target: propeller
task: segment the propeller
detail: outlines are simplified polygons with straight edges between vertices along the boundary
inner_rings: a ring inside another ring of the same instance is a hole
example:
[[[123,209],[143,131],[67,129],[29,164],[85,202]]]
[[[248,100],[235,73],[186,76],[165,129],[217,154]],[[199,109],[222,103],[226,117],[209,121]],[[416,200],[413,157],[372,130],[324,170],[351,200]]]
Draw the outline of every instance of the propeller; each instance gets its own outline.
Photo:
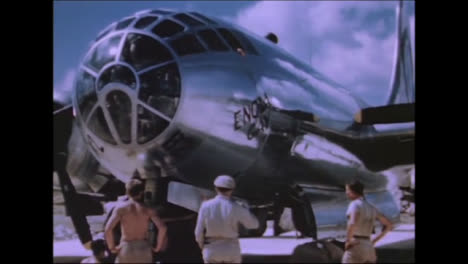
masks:
[[[66,170],[67,156],[67,145],[71,135],[73,118],[73,110],[71,105],[65,106],[57,110],[62,105],[58,103],[54,102],[54,169],[58,176],[60,186],[63,194],[67,215],[69,215],[81,242],[85,248],[90,249],[92,238],[89,224],[84,211],[80,209],[80,196],[73,185],[69,176]]]

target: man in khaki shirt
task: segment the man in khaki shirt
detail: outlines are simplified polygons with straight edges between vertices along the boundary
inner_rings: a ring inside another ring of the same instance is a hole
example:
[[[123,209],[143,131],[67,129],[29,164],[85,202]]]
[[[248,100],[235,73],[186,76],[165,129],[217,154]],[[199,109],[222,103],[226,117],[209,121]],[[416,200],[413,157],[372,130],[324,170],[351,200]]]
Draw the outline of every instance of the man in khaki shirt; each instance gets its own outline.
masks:
[[[374,247],[375,243],[388,233],[392,228],[392,223],[374,207],[365,200],[363,195],[364,187],[359,181],[354,182],[354,183],[346,185],[346,193],[348,197],[352,201],[349,205],[347,212],[348,221],[347,230],[347,238],[345,246],[345,252],[342,259],[342,263],[376,263],[377,259]],[[385,226],[382,233],[376,237],[371,242],[370,238],[374,225],[375,219],[377,219]]]
[[[205,263],[241,263],[241,254],[238,236],[238,223],[240,223],[249,229],[253,229],[258,228],[259,223],[255,216],[251,214],[249,210],[239,205],[231,199],[232,193],[235,187],[235,183],[232,177],[225,175],[220,175],[215,179],[214,183],[217,194],[216,198],[203,202],[199,211],[195,232],[195,238],[197,242],[202,250],[203,258]]]

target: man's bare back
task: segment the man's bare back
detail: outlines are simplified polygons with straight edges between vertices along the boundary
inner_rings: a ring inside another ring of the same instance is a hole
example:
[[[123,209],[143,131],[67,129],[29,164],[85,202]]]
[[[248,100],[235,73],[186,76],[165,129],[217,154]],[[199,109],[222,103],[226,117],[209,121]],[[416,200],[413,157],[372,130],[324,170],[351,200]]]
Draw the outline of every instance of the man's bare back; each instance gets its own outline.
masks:
[[[130,200],[123,203],[115,208],[117,212],[121,217],[120,221],[121,223],[122,241],[146,240],[148,232],[148,226],[151,216],[155,214],[151,208],[147,208],[136,202]]]
[[[140,180],[133,179],[126,184],[127,194],[130,200],[117,204],[108,221],[105,228],[105,237],[110,251],[117,255],[115,263],[151,263],[153,258],[152,251],[159,252],[165,247],[166,235],[167,230],[166,226],[157,215],[155,210],[147,207],[142,204],[143,198],[144,185]],[[153,248],[147,238],[149,225],[149,219],[155,224],[158,230],[157,244],[156,248]],[[117,247],[115,244],[113,230],[120,221],[122,235],[120,243]]]
[[[121,234],[122,232],[121,242],[125,241],[130,242],[130,241],[147,240],[148,231],[149,225],[148,226],[150,220],[155,224],[158,229],[158,240],[157,247],[153,250],[158,253],[163,247],[166,234],[166,226],[157,215],[155,210],[147,207],[131,199],[116,205],[116,206],[105,228],[108,236],[112,236],[107,239],[109,248],[118,250],[113,243],[113,236],[111,231],[120,221],[121,227]]]

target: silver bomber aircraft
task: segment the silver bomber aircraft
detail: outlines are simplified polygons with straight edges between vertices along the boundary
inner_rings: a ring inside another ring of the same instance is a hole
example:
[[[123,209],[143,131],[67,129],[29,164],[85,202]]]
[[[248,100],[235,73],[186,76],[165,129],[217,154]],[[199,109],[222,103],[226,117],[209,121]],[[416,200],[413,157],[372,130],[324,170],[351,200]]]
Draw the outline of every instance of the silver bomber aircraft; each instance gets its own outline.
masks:
[[[75,82],[71,106],[54,103],[54,167],[63,190],[67,212],[71,217],[82,243],[90,242],[91,236],[85,215],[102,214],[101,201],[113,201],[125,193],[124,184],[135,176],[145,180],[145,200],[149,205],[173,208],[176,216],[197,212],[202,201],[214,194],[212,184],[216,175],[227,174],[235,178],[237,186],[234,195],[238,202],[250,208],[262,223],[258,229],[242,231],[245,236],[259,236],[264,233],[267,219],[277,219],[283,208],[291,208],[294,226],[305,235],[316,238],[318,226],[344,226],[347,202],[344,192],[345,184],[357,179],[364,183],[368,200],[393,221],[399,221],[398,203],[388,190],[389,180],[383,172],[403,166],[414,167],[414,48],[406,16],[402,15],[400,2],[397,19],[398,34],[392,83],[389,92],[388,106],[370,107],[348,90],[277,46],[279,39],[273,32],[264,37],[258,36],[239,26],[194,12],[177,12],[163,9],[142,11],[111,24],[99,34],[84,57]],[[69,176],[77,178],[90,187],[93,193],[77,191]],[[391,130],[376,129],[381,124],[390,124]]]

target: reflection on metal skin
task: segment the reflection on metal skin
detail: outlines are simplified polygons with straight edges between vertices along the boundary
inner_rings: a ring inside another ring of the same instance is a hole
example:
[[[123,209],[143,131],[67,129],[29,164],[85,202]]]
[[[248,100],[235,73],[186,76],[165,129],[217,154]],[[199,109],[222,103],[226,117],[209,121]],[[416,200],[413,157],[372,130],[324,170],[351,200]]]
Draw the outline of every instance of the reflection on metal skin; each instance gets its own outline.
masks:
[[[174,19],[180,27],[166,21],[174,14],[158,14],[158,19],[146,18],[148,25],[136,24],[151,13],[140,11],[125,29],[108,31],[90,48],[88,58],[81,67],[82,73],[78,76],[73,101],[81,131],[91,146],[90,150],[99,162],[121,181],[127,182],[137,170],[150,173],[149,169],[142,166],[140,156],[159,168],[162,177],[170,177],[201,188],[211,189],[214,178],[220,174],[234,175],[237,183],[236,195],[259,203],[283,185],[299,180],[314,184],[322,184],[341,187],[351,179],[360,178],[375,190],[382,190],[386,183],[385,176],[368,171],[358,157],[328,137],[305,132],[300,129],[306,122],[316,122],[315,126],[324,134],[328,128],[345,134],[371,130],[365,126],[349,129],[353,124],[353,116],[363,105],[361,101],[308,66],[291,56],[269,41],[227,23],[202,19],[197,15],[187,13]],[[112,78],[106,69],[125,64],[125,70],[115,71],[126,75]],[[98,111],[102,111],[98,124],[105,123],[109,129],[97,130],[91,126]],[[295,109],[315,117],[311,120],[303,120],[291,114]],[[100,56],[104,45],[113,47],[112,56]],[[116,94],[126,105],[107,101],[108,97]],[[122,35],[121,42],[116,47],[114,41]],[[96,84],[88,80],[95,80],[102,89],[96,89]],[[243,57],[235,51],[242,47]],[[220,31],[218,26],[233,32]],[[190,39],[183,43],[179,39]]]

